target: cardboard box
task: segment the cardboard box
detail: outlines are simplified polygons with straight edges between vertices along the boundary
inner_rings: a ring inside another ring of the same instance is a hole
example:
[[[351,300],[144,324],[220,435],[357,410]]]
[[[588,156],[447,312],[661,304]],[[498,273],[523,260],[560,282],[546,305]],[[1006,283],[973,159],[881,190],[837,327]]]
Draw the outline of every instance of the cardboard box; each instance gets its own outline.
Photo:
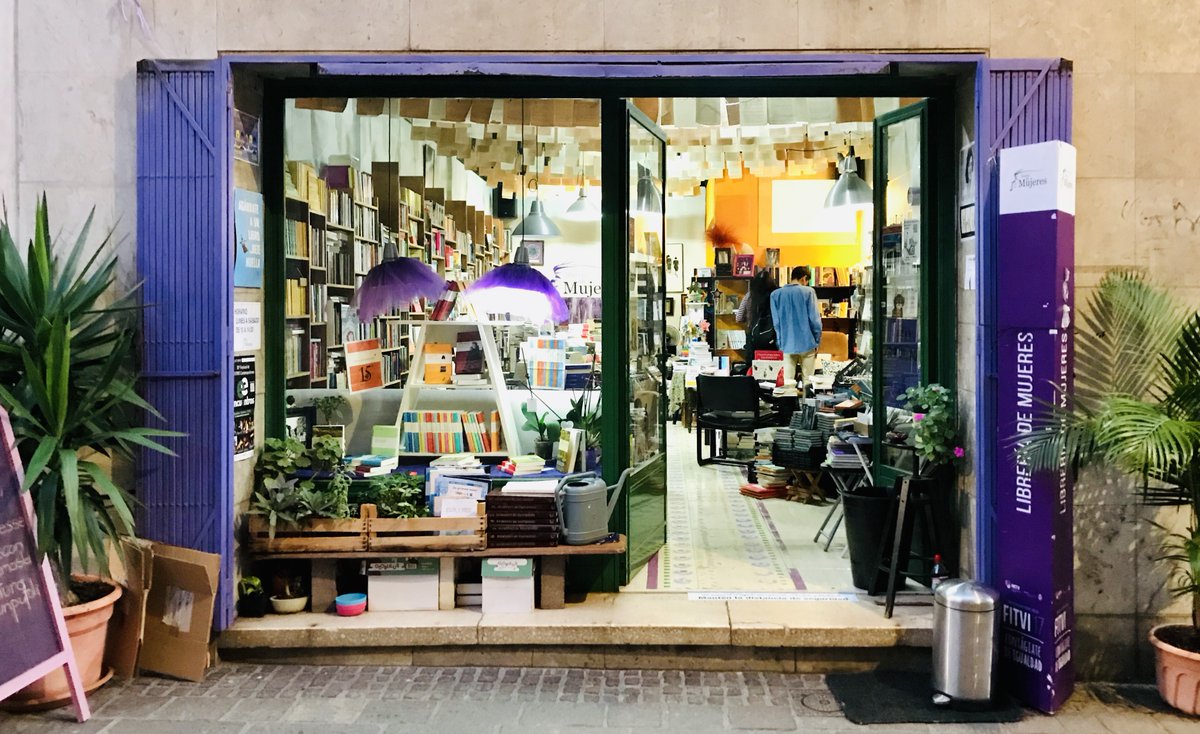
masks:
[[[365,562],[368,579],[367,604],[368,611],[402,611],[435,610],[439,609],[439,560],[435,558],[393,558]]]
[[[495,613],[525,613],[532,612],[534,608],[534,589],[533,558],[488,558],[483,560],[481,572],[482,578],[482,610],[484,614]]]
[[[124,587],[123,594],[116,604],[109,626],[109,635],[105,650],[105,663],[118,678],[127,679],[136,676],[138,655],[141,647],[146,610],[147,596],[152,585],[153,543],[145,540],[126,538],[121,541],[121,555],[112,554],[110,565],[112,578]]]
[[[217,593],[220,568],[220,555],[157,543],[151,543],[148,550],[142,546],[135,561],[141,566],[140,583],[149,587],[144,593],[144,622],[141,626],[140,649],[136,653],[137,668],[173,677],[195,681],[201,680],[210,660],[210,640],[215,599]],[[127,666],[131,652],[127,649],[122,651],[122,664]],[[148,558],[149,576],[144,572]],[[123,645],[133,644],[126,640]]]

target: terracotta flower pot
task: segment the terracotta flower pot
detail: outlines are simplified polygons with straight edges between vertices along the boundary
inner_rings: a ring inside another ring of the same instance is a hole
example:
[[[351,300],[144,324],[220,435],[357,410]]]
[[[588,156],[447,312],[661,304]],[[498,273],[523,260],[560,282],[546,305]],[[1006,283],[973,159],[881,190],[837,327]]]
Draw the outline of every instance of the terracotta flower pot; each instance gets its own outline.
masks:
[[[100,599],[62,609],[85,691],[93,691],[104,682],[103,661],[107,636],[108,622],[113,613],[115,604],[122,594],[122,587],[114,582],[104,581],[112,586],[112,591]],[[64,671],[58,669],[13,695],[6,703],[18,708],[48,708],[64,705],[70,701],[70,691]],[[76,577],[77,581],[100,581],[95,577]]]
[[[1190,625],[1159,625],[1150,631],[1150,641],[1156,651],[1156,679],[1160,695],[1166,703],[1183,712],[1194,715],[1200,713],[1200,653],[1182,648],[1160,639],[1160,632],[1182,628],[1188,630],[1192,629]]]

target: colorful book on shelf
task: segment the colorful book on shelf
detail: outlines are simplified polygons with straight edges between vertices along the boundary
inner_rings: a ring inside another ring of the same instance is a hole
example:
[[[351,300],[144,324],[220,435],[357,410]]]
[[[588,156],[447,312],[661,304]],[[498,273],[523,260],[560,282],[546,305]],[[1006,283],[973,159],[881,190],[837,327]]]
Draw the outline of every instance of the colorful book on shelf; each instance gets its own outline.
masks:
[[[402,430],[394,424],[382,424],[373,426],[371,450],[373,454],[384,456],[395,456],[400,452]]]

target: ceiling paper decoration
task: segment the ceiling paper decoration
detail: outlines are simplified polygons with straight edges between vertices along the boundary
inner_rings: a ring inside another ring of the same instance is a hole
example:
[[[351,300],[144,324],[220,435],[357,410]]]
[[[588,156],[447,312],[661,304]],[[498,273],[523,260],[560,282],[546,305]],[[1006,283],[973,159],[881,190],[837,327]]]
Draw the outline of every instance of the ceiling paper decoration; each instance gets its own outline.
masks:
[[[766,99],[761,97],[740,98],[740,121],[741,125],[764,125],[768,123],[767,104]]]
[[[444,98],[432,98],[428,100],[429,106],[428,117],[432,120],[438,121],[446,119],[446,104],[447,100]]]
[[[725,98],[724,113],[724,119],[726,124],[735,126],[740,124],[741,119],[739,98]]]
[[[721,109],[723,105],[723,98],[697,98],[696,103],[696,123],[702,125],[717,125],[721,124]]]
[[[793,98],[785,97],[775,97],[771,98],[767,98],[767,120],[769,124],[777,125],[780,124],[788,124],[796,121]]]

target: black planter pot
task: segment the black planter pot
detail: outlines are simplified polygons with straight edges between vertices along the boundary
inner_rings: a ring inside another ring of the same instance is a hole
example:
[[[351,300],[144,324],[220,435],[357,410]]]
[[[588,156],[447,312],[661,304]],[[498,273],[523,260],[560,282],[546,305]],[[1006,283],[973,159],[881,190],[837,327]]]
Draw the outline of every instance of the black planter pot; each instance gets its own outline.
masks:
[[[547,440],[545,441],[539,440],[534,443],[534,454],[547,461],[554,458],[555,443]]]
[[[270,609],[270,603],[268,595],[264,592],[257,592],[240,597],[237,603],[237,614],[242,617],[253,618],[263,617]]]
[[[853,583],[856,588],[869,590],[874,577],[878,587],[886,588],[886,575],[878,570],[880,544],[891,544],[894,528],[889,527],[887,522],[889,510],[895,499],[891,491],[883,487],[863,486],[850,493],[841,494],[844,512],[844,521]]]

